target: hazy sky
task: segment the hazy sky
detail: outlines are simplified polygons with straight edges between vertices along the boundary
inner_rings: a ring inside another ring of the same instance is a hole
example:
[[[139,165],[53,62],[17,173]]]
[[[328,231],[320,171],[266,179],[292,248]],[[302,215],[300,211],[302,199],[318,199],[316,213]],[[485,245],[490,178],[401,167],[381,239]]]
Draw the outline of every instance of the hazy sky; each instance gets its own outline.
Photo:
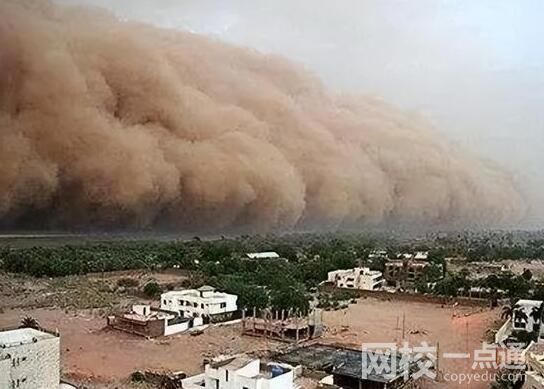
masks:
[[[534,187],[544,185],[544,173],[539,172],[544,164],[544,75],[544,45],[540,42],[544,36],[544,0],[336,0],[276,0],[272,1],[238,0],[58,0],[70,4],[92,4],[111,9],[121,17],[147,21],[162,26],[189,30],[268,52],[280,53],[299,62],[320,75],[324,82],[337,89],[378,96],[405,109],[422,113],[442,132],[457,143],[468,146],[514,170],[519,180]]]

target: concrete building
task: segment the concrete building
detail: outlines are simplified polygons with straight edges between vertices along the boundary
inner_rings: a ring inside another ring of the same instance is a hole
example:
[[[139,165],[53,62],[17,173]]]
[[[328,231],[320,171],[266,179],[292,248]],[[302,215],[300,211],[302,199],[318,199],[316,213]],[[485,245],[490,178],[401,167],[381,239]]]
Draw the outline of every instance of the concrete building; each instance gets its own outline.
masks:
[[[210,322],[216,322],[228,320],[238,311],[236,295],[218,292],[212,286],[204,286],[195,290],[170,291],[161,295],[161,310],[175,312],[179,314],[184,318],[189,318],[193,320],[193,326],[198,326]]]
[[[429,252],[427,251],[419,251],[414,254],[413,259],[417,261],[427,261],[429,256]]]
[[[540,389],[544,387],[544,344],[532,344],[525,352],[525,360],[527,368],[525,376],[525,383],[523,387],[525,389]]]
[[[543,310],[542,309],[544,302],[537,300],[519,300],[513,307],[512,315],[497,332],[495,336],[495,343],[500,344],[510,341],[515,337],[515,332],[532,332],[536,330],[540,327],[538,338],[538,343],[544,343],[544,326],[539,325],[542,321]]]
[[[287,317],[285,311],[272,313],[267,311],[259,313],[261,317],[258,317],[255,308],[252,316],[246,317],[244,312],[242,319],[242,335],[261,337],[287,342],[296,343],[302,342],[321,337],[324,330],[322,319],[322,310],[316,308],[310,312],[307,317],[296,316],[292,317]]]
[[[359,349],[351,349],[341,346],[317,344],[312,344],[307,346],[291,349],[276,356],[277,360],[281,361],[293,366],[302,366],[305,371],[317,376],[325,377],[321,382],[326,388],[351,389],[398,389],[411,387],[414,382],[412,375],[415,365],[400,355],[377,354],[371,351],[363,351]],[[380,364],[384,369],[373,367],[371,361],[375,361],[380,357]]]
[[[107,325],[111,328],[141,336],[150,337],[156,337],[172,335],[186,331],[195,325],[192,319],[183,317],[178,313],[160,310],[152,308],[148,305],[134,305],[130,312],[118,315],[110,316],[107,319]]]
[[[514,331],[518,331],[533,332],[537,327],[541,320],[542,313],[541,308],[543,304],[543,301],[531,300],[519,300],[516,304],[513,312],[512,319],[512,327]],[[538,312],[538,315],[535,313]]]
[[[378,290],[383,286],[385,281],[381,272],[377,271],[373,271],[368,268],[363,268],[359,267],[354,269],[344,270],[339,270],[328,273],[328,281],[334,283],[337,288],[348,288],[366,290]]]
[[[280,364],[270,363],[265,365],[258,359],[251,359],[244,357],[234,357],[206,365],[204,374],[188,378],[182,381],[182,387],[185,389],[289,389],[295,389],[294,380],[294,370],[289,366]]]
[[[401,259],[399,260],[391,260],[385,263],[385,270],[384,277],[387,283],[387,284],[395,286],[402,286],[406,284],[414,284],[424,273],[429,264],[428,262],[411,259]]]
[[[60,336],[30,328],[23,328],[0,332],[0,388],[4,389],[44,389],[59,388],[60,380]]]

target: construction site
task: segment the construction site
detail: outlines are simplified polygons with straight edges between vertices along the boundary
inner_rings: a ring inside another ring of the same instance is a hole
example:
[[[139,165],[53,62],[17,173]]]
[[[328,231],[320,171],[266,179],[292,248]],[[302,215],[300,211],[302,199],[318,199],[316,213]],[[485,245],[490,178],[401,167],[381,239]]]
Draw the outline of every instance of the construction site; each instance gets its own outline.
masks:
[[[244,311],[242,319],[242,335],[266,338],[279,341],[293,343],[298,343],[321,337],[323,334],[323,315],[322,311],[318,309],[314,310],[306,316],[296,314],[294,315],[284,311],[278,311],[272,312],[268,310],[258,313],[254,308],[251,316],[247,316]]]

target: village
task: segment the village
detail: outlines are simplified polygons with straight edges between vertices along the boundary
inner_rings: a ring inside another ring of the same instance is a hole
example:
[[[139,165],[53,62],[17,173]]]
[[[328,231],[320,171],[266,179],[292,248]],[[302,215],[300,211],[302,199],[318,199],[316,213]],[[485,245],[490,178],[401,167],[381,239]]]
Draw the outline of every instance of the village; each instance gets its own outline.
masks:
[[[139,387],[229,389],[264,388],[276,389],[443,388],[459,388],[461,378],[473,373],[475,363],[482,362],[481,372],[498,373],[504,366],[517,367],[513,380],[529,388],[542,387],[544,380],[544,329],[542,325],[543,301],[520,299],[510,304],[501,296],[469,296],[443,297],[417,292],[416,286],[427,280],[430,267],[445,270],[429,260],[429,251],[417,251],[397,254],[391,259],[384,250],[373,250],[355,268],[331,270],[310,299],[307,311],[240,306],[239,296],[205,284],[192,288],[174,287],[151,298],[144,295],[126,297],[113,303],[116,308],[107,313],[102,309],[73,309],[61,311],[42,303],[31,309],[24,309],[24,298],[4,302],[0,325],[5,330],[0,333],[0,388],[135,388]],[[166,271],[125,271],[87,276],[86,282],[117,285],[117,291],[146,280],[145,285],[153,284],[186,285],[189,274],[175,268]],[[289,261],[275,252],[246,253],[248,262]],[[513,360],[510,347],[521,343],[523,362]],[[488,346],[495,350],[483,362],[476,359]],[[490,381],[471,382],[470,388],[488,388]],[[378,260],[383,262],[383,272],[369,267]],[[425,353],[418,351],[422,346],[428,347]],[[381,361],[377,367],[370,362]]]

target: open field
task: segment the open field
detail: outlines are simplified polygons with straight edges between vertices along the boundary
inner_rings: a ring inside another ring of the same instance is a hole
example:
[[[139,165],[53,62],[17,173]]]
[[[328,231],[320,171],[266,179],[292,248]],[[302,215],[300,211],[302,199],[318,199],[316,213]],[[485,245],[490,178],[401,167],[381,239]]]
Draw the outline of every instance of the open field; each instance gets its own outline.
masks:
[[[184,271],[173,271],[153,272],[134,270],[132,271],[124,271],[52,278],[38,278],[22,275],[16,275],[0,273],[0,310],[15,308],[34,309],[39,308],[52,307],[75,311],[82,309],[101,308],[105,312],[126,307],[135,302],[146,298],[139,291],[147,282],[155,281],[166,289],[168,286],[179,287],[189,278]],[[131,278],[137,281],[138,285],[133,289],[118,287],[118,281],[124,278]]]
[[[115,331],[104,329],[105,324],[104,311],[96,309],[74,310],[68,311],[55,307],[26,309],[17,308],[5,309],[0,318],[0,327],[16,326],[25,315],[32,315],[46,328],[60,330],[63,368],[64,375],[78,382],[85,383],[92,388],[113,387],[130,387],[127,378],[132,372],[142,369],[181,371],[191,374],[200,372],[204,358],[226,354],[256,351],[277,350],[281,344],[251,337],[241,337],[239,325],[220,327],[212,327],[199,336],[184,334],[163,339],[149,340]],[[488,327],[493,326],[499,312],[479,308],[451,307],[428,303],[389,301],[365,298],[341,311],[324,312],[324,321],[328,328],[323,342],[342,344],[358,347],[364,342],[381,342],[388,343],[402,341],[402,321],[405,316],[405,339],[414,347],[425,341],[432,345],[440,344],[440,353],[465,353],[480,349]],[[471,372],[472,360],[455,361],[440,358],[440,368],[441,372]],[[443,382],[428,387],[451,389],[465,386]],[[470,388],[482,389],[488,387],[490,383],[471,384]]]
[[[353,304],[341,311],[324,312],[324,321],[328,328],[325,341],[330,343],[349,344],[359,348],[364,343],[403,343],[402,330],[404,317],[405,340],[412,347],[420,346],[423,341],[432,346],[439,345],[439,354],[448,353],[471,353],[470,360],[454,360],[441,357],[439,361],[441,373],[482,372],[478,370],[472,371],[472,356],[475,350],[481,349],[488,328],[492,327],[499,314],[499,310],[493,310],[478,308],[444,306],[436,304],[400,301],[393,300],[389,301],[368,298],[358,300],[358,304]],[[431,383],[433,388],[448,389],[452,388],[467,387],[454,383]],[[489,387],[489,382],[484,383],[471,383],[470,389],[481,389]]]
[[[186,334],[155,340],[149,340],[120,332],[104,329],[105,319],[93,311],[69,313],[56,309],[38,309],[30,311],[16,309],[7,311],[0,316],[0,327],[16,326],[24,315],[32,315],[46,328],[59,330],[61,334],[61,346],[63,374],[73,380],[84,383],[92,383],[92,388],[110,384],[119,387],[132,372],[141,369],[183,371],[189,374],[195,374],[201,371],[203,359],[214,356],[268,349],[276,346],[275,343],[251,337],[240,337],[241,330],[238,325],[209,328],[202,335],[194,336]]]

